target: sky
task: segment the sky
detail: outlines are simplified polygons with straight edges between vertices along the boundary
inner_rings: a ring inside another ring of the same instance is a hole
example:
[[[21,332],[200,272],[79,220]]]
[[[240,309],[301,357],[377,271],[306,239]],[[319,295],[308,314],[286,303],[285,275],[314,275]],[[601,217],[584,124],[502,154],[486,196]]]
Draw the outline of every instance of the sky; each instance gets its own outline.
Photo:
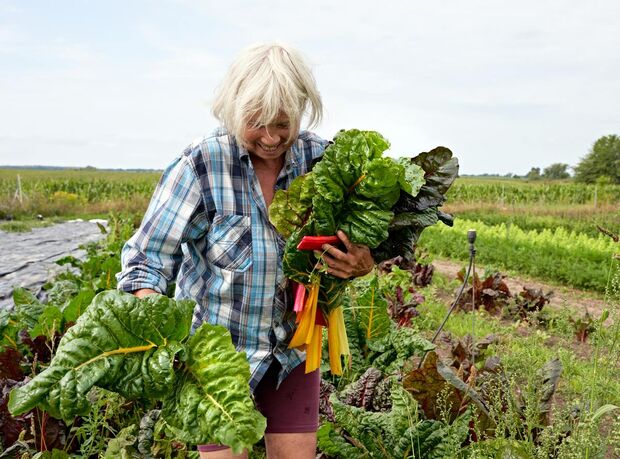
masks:
[[[322,124],[313,131],[329,139],[340,129],[358,128],[380,131],[391,143],[390,156],[412,156],[440,145],[450,148],[459,159],[461,174],[525,174],[533,167],[544,168],[556,162],[576,165],[599,137],[620,132],[620,1],[547,0],[342,1],[142,0],[45,0],[0,0],[0,165],[47,165],[77,167],[164,169],[189,143],[213,131],[218,124],[209,111],[217,85],[240,50],[258,42],[284,41],[300,50],[309,60],[326,108]]]

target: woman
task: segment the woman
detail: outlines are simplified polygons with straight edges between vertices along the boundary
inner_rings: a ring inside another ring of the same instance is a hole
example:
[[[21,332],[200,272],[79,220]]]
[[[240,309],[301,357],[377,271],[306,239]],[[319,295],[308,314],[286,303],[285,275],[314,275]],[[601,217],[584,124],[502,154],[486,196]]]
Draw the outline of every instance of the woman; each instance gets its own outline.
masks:
[[[268,208],[277,189],[286,189],[294,178],[309,171],[313,160],[320,157],[328,142],[307,131],[300,131],[302,117],[307,114],[310,126],[318,124],[322,115],[321,99],[309,67],[295,50],[279,44],[252,46],[243,52],[230,68],[216,96],[212,112],[223,126],[198,143],[189,147],[165,170],[140,227],[123,249],[123,270],[118,276],[119,288],[139,296],[165,292],[169,283],[176,281],[176,298],[189,298],[197,302],[193,320],[194,330],[204,321],[228,327],[238,351],[246,351],[251,371],[250,385],[258,408],[267,419],[266,445],[269,458],[315,458],[320,371],[304,374],[305,353],[287,347],[295,327],[289,291],[281,266],[284,242],[269,222]],[[339,232],[345,249],[324,245],[327,272],[342,278],[364,275],[372,269],[373,260],[367,247],[351,244],[345,234]],[[200,446],[201,457],[231,457],[231,451],[216,445]]]

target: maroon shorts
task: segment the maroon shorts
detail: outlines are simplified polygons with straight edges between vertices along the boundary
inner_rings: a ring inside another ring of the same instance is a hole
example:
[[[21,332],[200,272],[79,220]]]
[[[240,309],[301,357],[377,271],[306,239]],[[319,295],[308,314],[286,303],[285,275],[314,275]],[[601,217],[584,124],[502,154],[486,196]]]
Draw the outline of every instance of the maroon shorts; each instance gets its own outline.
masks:
[[[319,409],[320,369],[305,375],[305,363],[299,364],[287,377],[276,390],[278,375],[281,367],[278,362],[274,361],[258,385],[254,394],[256,407],[267,419],[266,433],[295,433],[316,432],[319,424]],[[205,452],[228,448],[220,445],[198,445],[198,451]]]

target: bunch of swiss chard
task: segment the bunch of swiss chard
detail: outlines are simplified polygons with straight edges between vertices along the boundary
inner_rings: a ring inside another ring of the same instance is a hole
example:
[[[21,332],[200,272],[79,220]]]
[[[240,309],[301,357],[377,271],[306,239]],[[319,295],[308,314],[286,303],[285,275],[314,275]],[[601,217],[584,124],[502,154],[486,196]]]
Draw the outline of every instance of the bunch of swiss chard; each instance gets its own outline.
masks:
[[[290,347],[305,347],[307,351],[306,372],[312,371],[320,366],[322,327],[328,325],[330,367],[334,374],[342,374],[341,356],[349,354],[342,312],[342,298],[347,281],[316,270],[316,259],[312,251],[299,250],[298,246],[305,236],[334,236],[339,229],[346,233],[352,243],[366,245],[372,250],[376,262],[399,255],[413,257],[413,246],[423,229],[440,221],[452,225],[452,217],[438,210],[445,200],[445,194],[458,174],[458,161],[447,148],[439,147],[412,158],[395,159],[383,156],[390,143],[375,131],[348,130],[339,132],[312,171],[295,179],[287,190],[277,191],[269,210],[270,220],[279,233],[287,238],[283,259],[284,274],[291,280],[299,284],[295,301],[298,314],[298,328],[290,343]]]
[[[156,294],[140,300],[131,294],[115,291],[106,291],[98,294],[72,327],[63,336],[48,367],[25,384],[11,390],[7,406],[13,417],[27,412],[36,407],[69,424],[77,417],[85,415],[90,409],[88,394],[92,388],[98,387],[120,394],[128,400],[152,400],[162,402],[161,415],[174,438],[192,444],[216,442],[230,446],[237,453],[257,442],[264,434],[265,420],[255,408],[249,393],[250,368],[243,353],[237,353],[227,329],[205,323],[190,337],[191,323],[194,303],[186,300],[176,301]]]

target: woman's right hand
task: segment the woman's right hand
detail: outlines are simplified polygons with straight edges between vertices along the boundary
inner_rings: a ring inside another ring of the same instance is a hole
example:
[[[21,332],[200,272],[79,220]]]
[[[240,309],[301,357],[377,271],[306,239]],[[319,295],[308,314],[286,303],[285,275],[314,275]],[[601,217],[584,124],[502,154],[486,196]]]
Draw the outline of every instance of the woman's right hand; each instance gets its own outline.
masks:
[[[146,289],[140,289],[133,292],[133,295],[137,296],[138,298],[142,298],[148,295],[155,294],[159,294],[158,292],[152,289],[144,288]]]

